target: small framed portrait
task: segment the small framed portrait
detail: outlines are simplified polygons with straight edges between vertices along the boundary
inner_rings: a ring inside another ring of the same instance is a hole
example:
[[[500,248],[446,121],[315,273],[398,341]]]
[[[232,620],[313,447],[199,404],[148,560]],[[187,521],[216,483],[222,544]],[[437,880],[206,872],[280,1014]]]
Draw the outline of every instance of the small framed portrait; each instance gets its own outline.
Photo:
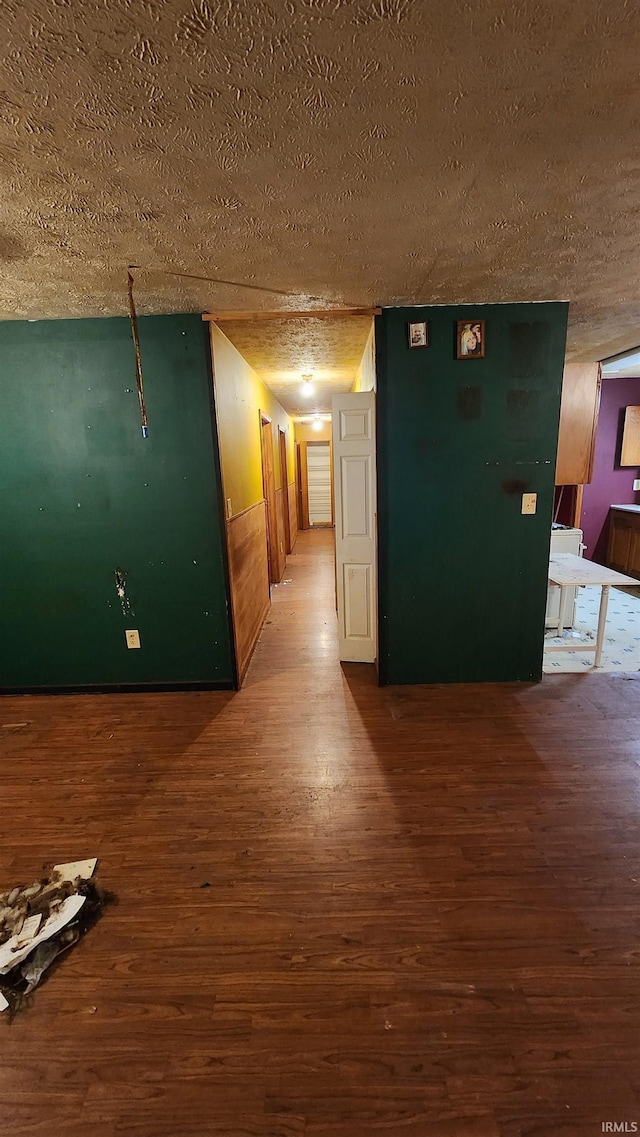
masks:
[[[456,359],[462,359],[485,358],[485,320],[458,320],[457,325],[456,348]]]
[[[428,327],[427,322],[408,323],[408,339],[410,348],[424,347],[428,347]]]

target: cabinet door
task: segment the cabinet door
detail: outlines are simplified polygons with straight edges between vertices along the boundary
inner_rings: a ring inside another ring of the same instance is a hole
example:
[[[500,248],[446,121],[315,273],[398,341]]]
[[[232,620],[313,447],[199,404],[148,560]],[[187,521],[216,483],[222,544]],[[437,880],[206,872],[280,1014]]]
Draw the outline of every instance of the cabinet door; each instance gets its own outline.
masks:
[[[565,365],[563,376],[556,476],[556,485],[581,485],[591,482],[595,442],[595,436],[599,409],[601,376],[599,363],[575,364],[570,363]]]
[[[634,531],[629,527],[621,523],[618,517],[614,516],[611,521],[611,528],[608,552],[608,562],[610,567],[619,572],[626,573],[629,565],[631,549],[631,541]]]
[[[630,531],[630,543],[628,564],[627,571],[629,575],[634,576],[640,579],[640,525]]]

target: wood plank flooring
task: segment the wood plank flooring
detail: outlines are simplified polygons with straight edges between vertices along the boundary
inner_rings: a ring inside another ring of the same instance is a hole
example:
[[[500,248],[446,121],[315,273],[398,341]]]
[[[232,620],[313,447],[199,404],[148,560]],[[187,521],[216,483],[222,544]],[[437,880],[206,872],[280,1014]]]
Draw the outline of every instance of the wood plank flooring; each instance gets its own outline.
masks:
[[[338,665],[333,600],[332,534],[301,533],[240,694],[209,693],[7,698],[0,705],[0,728],[2,809],[1,888],[36,877],[44,864],[97,854],[100,879],[120,900],[36,993],[30,1010],[10,1025],[0,1020],[0,1131],[8,1137],[379,1137],[597,1137],[604,1121],[640,1123],[639,927],[640,682],[635,676],[553,676],[534,686],[377,689],[372,667]]]

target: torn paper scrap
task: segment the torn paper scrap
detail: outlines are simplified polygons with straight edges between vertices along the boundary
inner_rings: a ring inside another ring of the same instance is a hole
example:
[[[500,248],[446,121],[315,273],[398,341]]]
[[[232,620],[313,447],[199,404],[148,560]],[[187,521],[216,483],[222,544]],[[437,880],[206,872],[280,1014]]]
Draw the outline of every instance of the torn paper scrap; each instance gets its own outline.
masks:
[[[73,882],[77,879],[88,880],[92,876],[97,864],[97,858],[92,858],[55,865],[53,871],[61,881]]]
[[[15,938],[17,947],[23,947],[35,937],[42,921],[42,913],[36,913],[26,919],[20,931]]]

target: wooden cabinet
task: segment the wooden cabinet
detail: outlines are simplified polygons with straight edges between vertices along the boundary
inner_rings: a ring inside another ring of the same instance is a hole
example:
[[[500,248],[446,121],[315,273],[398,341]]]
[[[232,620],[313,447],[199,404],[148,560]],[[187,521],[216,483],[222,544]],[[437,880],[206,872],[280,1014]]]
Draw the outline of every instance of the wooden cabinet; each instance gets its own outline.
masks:
[[[610,523],[607,562],[609,567],[626,574],[640,579],[640,507],[635,511],[631,509],[627,510],[613,507],[610,512]]]
[[[590,482],[592,477],[595,439],[600,400],[601,374],[599,363],[568,363],[564,367],[561,406],[557,463],[555,480],[557,485],[582,485]]]

